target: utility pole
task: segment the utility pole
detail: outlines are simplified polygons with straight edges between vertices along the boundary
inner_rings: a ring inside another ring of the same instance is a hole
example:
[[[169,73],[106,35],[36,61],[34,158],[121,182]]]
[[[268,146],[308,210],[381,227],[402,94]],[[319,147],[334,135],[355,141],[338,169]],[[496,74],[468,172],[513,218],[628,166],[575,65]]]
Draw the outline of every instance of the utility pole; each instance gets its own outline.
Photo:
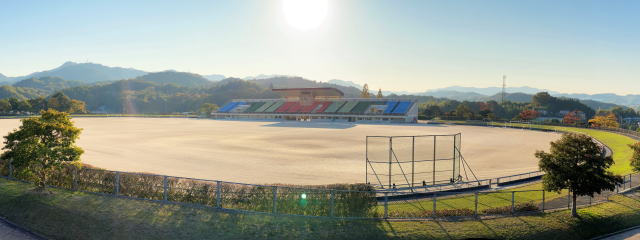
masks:
[[[503,105],[505,101],[506,93],[506,75],[503,75],[502,94],[501,92],[501,104]]]

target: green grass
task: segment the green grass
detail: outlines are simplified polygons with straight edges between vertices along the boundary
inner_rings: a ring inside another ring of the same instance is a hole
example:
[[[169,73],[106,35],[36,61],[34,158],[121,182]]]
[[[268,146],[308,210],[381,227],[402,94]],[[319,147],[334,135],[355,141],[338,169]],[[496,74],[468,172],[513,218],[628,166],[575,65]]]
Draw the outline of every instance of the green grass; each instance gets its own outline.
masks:
[[[452,239],[475,238],[508,239],[561,239],[565,240],[589,238],[640,224],[640,202],[636,196],[612,196],[612,201],[579,210],[583,220],[570,218],[568,210],[554,213],[480,220],[446,221],[416,221],[394,222],[367,220],[344,220],[231,213],[226,213],[207,208],[196,208],[184,206],[118,198],[59,190],[53,190],[53,195],[36,194],[31,191],[33,185],[0,179],[0,215],[20,225],[53,239],[390,239]]]
[[[593,129],[589,129],[569,127],[538,125],[531,125],[531,127],[539,129],[554,130],[568,132],[573,132],[586,134],[598,140],[612,149],[613,153],[614,164],[610,169],[611,172],[622,175],[634,172],[629,163],[634,152],[627,146],[638,141],[620,134]],[[525,127],[529,127],[522,124],[513,123],[509,126]],[[496,126],[504,126],[504,124],[496,124]]]

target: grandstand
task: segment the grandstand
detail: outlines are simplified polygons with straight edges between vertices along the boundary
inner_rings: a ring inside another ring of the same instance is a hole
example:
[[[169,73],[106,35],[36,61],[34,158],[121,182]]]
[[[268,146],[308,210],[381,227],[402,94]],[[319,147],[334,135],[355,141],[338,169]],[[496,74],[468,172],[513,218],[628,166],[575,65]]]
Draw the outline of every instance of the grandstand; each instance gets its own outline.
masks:
[[[343,92],[334,88],[290,88],[286,89],[273,89],[272,91],[282,94],[282,99],[235,99],[223,106],[216,112],[212,113],[212,117],[218,119],[252,119],[314,121],[373,122],[417,122],[418,108],[415,100],[405,99],[370,98],[344,98]]]

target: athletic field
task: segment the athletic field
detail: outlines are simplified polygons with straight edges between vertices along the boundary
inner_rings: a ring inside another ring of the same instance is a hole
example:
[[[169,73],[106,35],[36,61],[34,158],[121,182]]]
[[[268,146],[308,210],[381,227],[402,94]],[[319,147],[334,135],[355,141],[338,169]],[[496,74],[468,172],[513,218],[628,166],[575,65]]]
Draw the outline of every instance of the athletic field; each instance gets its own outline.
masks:
[[[103,169],[134,172],[143,172],[177,176],[263,184],[281,183],[288,184],[320,184],[364,182],[365,160],[365,136],[370,135],[425,135],[462,133],[462,154],[480,178],[490,178],[537,170],[537,160],[534,156],[535,150],[548,150],[549,142],[558,138],[560,134],[515,129],[466,126],[402,124],[372,124],[276,122],[230,121],[203,119],[170,118],[74,118],[75,125],[84,129],[77,144],[85,150],[83,162]],[[3,136],[20,125],[18,119],[1,119],[0,132]]]

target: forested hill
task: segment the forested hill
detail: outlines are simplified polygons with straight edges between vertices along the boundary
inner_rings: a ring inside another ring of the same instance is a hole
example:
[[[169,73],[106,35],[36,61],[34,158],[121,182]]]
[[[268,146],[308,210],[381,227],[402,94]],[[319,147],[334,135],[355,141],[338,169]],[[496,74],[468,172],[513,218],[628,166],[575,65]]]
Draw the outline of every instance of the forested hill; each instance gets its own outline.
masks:
[[[57,77],[45,77],[37,78],[33,77],[35,78],[30,78],[22,80],[13,84],[14,87],[25,88],[29,88],[41,90],[43,93],[51,94],[56,91],[64,89],[83,85],[83,83],[79,81],[75,81],[67,80]]]
[[[207,87],[194,88],[179,86],[172,84],[161,84],[135,79],[133,80],[122,80],[107,84],[92,86],[83,86],[62,90],[63,93],[73,99],[84,101],[88,110],[93,112],[116,113],[163,113],[196,111],[204,103],[214,103],[218,105],[222,105],[234,98],[275,98],[279,97],[268,89],[247,81],[236,79],[228,79],[220,83]]]

